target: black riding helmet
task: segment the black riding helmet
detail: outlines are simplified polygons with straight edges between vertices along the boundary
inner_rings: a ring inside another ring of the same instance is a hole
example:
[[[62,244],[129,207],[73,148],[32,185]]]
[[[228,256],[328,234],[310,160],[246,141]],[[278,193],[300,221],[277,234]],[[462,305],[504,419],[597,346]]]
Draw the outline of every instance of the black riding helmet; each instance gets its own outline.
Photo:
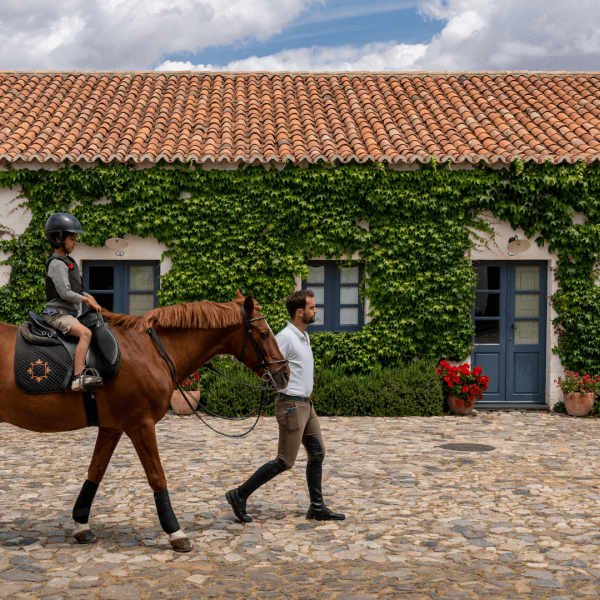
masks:
[[[45,236],[49,243],[55,248],[60,248],[64,246],[64,241],[67,235],[72,233],[85,234],[78,219],[69,213],[63,212],[58,212],[51,215],[46,222],[44,229]]]

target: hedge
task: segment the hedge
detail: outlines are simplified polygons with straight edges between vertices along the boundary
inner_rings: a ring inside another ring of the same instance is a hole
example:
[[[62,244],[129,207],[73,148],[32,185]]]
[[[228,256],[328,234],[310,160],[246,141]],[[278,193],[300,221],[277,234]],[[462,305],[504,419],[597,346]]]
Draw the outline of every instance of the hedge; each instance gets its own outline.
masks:
[[[443,405],[442,387],[434,363],[424,360],[419,360],[391,368],[377,368],[361,374],[347,373],[339,368],[316,369],[313,397],[315,408],[320,416],[425,416],[442,415]],[[204,385],[201,401],[212,411],[225,416],[237,416],[249,412],[257,406],[260,396],[260,391],[244,387],[216,375],[204,368],[202,374]],[[227,357],[214,359],[212,363],[218,370],[241,381],[254,385],[261,383],[252,372]],[[274,415],[273,404],[269,403],[264,412],[267,415]]]

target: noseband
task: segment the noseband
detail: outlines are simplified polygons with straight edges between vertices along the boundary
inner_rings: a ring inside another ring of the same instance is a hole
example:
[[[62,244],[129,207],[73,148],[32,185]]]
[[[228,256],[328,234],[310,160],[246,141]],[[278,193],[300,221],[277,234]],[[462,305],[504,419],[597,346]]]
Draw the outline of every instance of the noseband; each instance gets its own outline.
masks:
[[[244,337],[240,359],[240,362],[243,362],[244,352],[248,335],[257,354],[260,363],[251,370],[256,371],[262,367],[264,370],[262,377],[263,382],[273,391],[277,390],[277,385],[274,378],[285,369],[289,361],[285,359],[271,361],[267,361],[252,332],[250,324],[253,322],[267,319],[264,315],[252,319],[248,319],[243,304],[240,308],[245,328]],[[269,365],[279,364],[277,363],[283,363],[280,369],[274,372],[270,372]]]

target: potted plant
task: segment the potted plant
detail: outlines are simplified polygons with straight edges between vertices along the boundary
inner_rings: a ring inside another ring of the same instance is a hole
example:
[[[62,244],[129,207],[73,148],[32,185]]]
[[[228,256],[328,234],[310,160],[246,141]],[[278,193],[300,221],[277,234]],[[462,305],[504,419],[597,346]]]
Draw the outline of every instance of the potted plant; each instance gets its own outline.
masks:
[[[186,393],[187,399],[194,409],[196,409],[200,400],[203,383],[201,377],[201,371],[194,372],[181,386]],[[193,412],[188,403],[181,392],[177,389],[173,393],[171,400],[171,407],[175,414],[182,415],[191,415]]]
[[[566,371],[564,379],[560,377],[555,381],[562,390],[564,397],[564,405],[568,414],[574,416],[587,416],[591,411],[600,388],[600,375],[583,375],[570,371]]]
[[[471,413],[474,407],[477,398],[482,399],[484,393],[488,388],[489,377],[482,375],[482,367],[476,367],[471,370],[469,363],[456,366],[452,366],[446,361],[442,359],[437,370],[438,375],[441,377],[443,389],[447,396],[449,408],[453,414],[462,415],[467,415]]]

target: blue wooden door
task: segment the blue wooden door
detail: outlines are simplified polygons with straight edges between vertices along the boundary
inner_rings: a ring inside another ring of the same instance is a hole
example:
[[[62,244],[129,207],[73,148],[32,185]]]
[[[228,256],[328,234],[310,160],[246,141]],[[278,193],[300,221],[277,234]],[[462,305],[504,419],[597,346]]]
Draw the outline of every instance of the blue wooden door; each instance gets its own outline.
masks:
[[[475,328],[474,347],[472,362],[473,366],[481,366],[485,375],[490,377],[489,387],[482,404],[505,406],[526,406],[545,403],[546,319],[546,264],[542,261],[522,261],[516,262],[494,261],[479,261],[474,265],[477,275],[476,296],[472,312]]]

